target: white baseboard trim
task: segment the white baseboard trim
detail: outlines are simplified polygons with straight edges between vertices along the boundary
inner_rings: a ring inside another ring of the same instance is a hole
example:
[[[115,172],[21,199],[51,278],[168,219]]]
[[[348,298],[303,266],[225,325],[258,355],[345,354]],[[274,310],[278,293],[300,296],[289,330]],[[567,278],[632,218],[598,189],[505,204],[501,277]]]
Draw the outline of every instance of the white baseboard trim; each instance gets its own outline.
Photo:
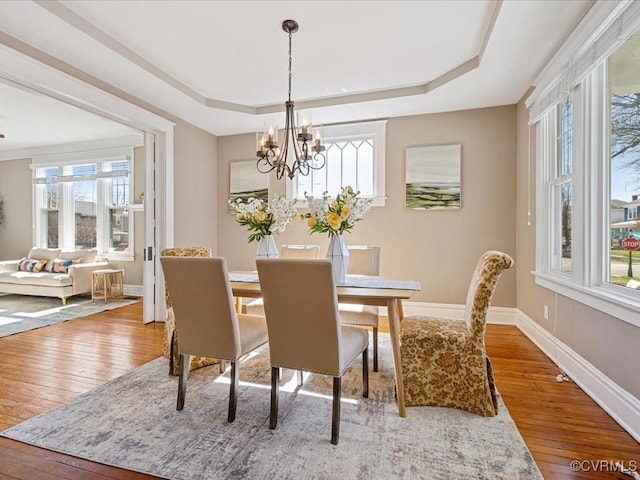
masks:
[[[617,384],[569,347],[557,339],[550,333],[517,308],[491,307],[488,316],[488,323],[494,324],[515,325],[539,348],[573,381],[617,422],[624,429],[635,439],[640,442],[640,401]],[[460,319],[464,317],[465,305],[413,302],[403,302],[404,316],[415,315]]]
[[[584,391],[624,429],[635,439],[640,442],[640,401],[623,389],[595,367],[565,344],[560,341],[521,311],[517,310],[517,325],[520,330],[553,361],[557,364],[562,371]]]
[[[133,285],[125,284],[123,287],[123,291],[126,296],[142,297],[143,295],[144,290],[143,289],[143,285]]]
[[[465,305],[415,302],[403,302],[403,310],[405,316],[413,315],[437,317],[457,319],[464,319]],[[487,322],[494,324],[516,325],[517,313],[517,309],[506,307],[490,307]]]

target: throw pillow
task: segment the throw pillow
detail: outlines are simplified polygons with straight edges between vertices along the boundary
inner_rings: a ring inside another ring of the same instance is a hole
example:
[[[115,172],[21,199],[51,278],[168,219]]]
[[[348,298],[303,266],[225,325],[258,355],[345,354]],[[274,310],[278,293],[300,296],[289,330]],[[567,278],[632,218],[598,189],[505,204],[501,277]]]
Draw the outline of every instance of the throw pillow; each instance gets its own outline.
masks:
[[[46,272],[53,273],[68,273],[68,267],[75,263],[74,260],[68,259],[60,259],[56,258],[48,261],[44,269]]]
[[[18,271],[33,272],[35,273],[43,271],[44,268],[47,263],[47,260],[30,259],[25,257],[21,259],[18,265],[17,269]]]

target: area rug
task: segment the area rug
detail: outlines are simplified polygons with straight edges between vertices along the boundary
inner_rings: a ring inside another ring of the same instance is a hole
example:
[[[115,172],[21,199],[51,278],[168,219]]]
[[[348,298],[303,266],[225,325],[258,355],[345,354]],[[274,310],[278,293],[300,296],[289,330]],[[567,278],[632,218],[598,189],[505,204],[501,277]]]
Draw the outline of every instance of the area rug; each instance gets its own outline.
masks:
[[[168,376],[168,360],[160,357],[80,397],[70,404],[33,418],[0,433],[5,437],[93,461],[174,480],[255,479],[510,479],[543,479],[501,399],[498,417],[487,418],[454,409],[435,407],[408,407],[407,418],[400,418],[394,398],[393,370],[388,335],[380,335],[380,372],[370,373],[370,399],[362,399],[361,363],[356,363],[343,378],[341,427],[339,445],[330,444],[332,378],[306,373],[303,387],[297,387],[296,373],[284,370],[277,430],[269,430],[270,372],[267,346],[241,364],[237,415],[234,423],[227,423],[229,372],[221,376],[217,365],[192,371],[189,378],[184,411],[176,412],[177,378]]]
[[[73,296],[67,299],[66,305],[62,305],[60,298],[7,294],[0,294],[0,337],[22,332],[113,309],[141,301],[137,299],[111,299],[107,302],[100,300],[93,300],[89,297],[81,295]]]

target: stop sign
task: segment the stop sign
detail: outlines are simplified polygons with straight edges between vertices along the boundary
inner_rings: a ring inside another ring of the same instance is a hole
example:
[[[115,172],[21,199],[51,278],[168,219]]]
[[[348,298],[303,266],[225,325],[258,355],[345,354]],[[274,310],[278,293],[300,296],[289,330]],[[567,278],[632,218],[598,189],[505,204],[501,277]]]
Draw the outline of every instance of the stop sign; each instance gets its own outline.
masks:
[[[637,250],[640,246],[640,240],[637,239],[632,237],[631,237],[624,239],[622,242],[622,247],[626,250],[632,251],[633,250]]]

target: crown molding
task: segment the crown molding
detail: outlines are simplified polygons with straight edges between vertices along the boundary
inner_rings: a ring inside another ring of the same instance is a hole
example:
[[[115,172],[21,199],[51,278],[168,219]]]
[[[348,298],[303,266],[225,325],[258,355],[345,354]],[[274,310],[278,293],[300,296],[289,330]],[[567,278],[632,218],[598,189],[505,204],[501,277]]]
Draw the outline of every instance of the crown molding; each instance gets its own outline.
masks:
[[[82,32],[120,56],[135,64],[157,78],[203,106],[223,110],[254,115],[270,114],[282,111],[282,103],[259,106],[245,105],[206,97],[172,76],[77,14],[57,0],[34,0],[35,3],[71,26]],[[414,86],[407,86],[297,101],[296,106],[303,109],[333,106],[426,94],[479,67],[486,47],[492,35],[503,1],[499,0],[493,4],[486,30],[480,42],[476,56],[461,63],[439,77]]]

